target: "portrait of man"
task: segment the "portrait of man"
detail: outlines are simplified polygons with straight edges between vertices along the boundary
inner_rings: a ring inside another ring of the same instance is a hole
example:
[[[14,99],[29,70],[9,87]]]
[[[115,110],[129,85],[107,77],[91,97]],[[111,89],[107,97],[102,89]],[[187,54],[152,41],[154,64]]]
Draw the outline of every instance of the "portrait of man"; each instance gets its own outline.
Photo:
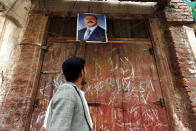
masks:
[[[92,42],[107,42],[106,27],[106,20],[104,15],[100,14],[84,13],[82,14],[78,14],[77,31],[77,40],[82,40]]]

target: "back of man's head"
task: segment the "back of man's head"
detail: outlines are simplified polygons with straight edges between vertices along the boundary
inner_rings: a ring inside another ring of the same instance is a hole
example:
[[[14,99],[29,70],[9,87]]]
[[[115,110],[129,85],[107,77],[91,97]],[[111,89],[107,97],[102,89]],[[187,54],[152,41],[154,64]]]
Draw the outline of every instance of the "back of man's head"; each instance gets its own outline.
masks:
[[[64,74],[66,80],[71,82],[75,82],[78,78],[82,70],[83,69],[84,69],[85,64],[85,60],[82,58],[76,57],[72,57],[64,61],[64,63],[62,65],[63,74]]]

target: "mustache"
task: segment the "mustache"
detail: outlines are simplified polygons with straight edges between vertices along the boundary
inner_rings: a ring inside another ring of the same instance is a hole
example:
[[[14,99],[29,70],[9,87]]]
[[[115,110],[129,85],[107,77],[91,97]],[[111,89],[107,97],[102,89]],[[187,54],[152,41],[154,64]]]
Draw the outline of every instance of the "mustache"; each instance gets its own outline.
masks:
[[[89,21],[86,23],[95,23],[93,21]]]

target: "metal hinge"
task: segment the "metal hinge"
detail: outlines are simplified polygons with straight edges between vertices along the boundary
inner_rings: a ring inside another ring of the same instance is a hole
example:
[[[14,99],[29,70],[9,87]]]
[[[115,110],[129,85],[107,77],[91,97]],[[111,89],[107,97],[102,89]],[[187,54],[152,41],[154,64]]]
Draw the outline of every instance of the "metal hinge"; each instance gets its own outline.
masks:
[[[157,101],[152,103],[160,106],[163,107],[161,108],[165,107],[165,102],[163,98],[161,98]]]
[[[154,55],[154,51],[153,47],[151,48],[149,48],[149,53],[152,55]]]
[[[41,48],[42,50],[47,51],[48,51],[48,46],[42,45]]]

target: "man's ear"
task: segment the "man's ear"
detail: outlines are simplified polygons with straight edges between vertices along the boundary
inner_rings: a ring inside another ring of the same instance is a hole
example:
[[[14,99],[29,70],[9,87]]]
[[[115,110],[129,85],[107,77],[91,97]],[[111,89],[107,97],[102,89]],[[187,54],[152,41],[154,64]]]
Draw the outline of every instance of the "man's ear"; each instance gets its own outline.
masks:
[[[84,69],[82,69],[79,76],[81,77],[84,76]]]
[[[85,72],[83,68],[81,72],[82,74],[83,77],[85,74]]]

